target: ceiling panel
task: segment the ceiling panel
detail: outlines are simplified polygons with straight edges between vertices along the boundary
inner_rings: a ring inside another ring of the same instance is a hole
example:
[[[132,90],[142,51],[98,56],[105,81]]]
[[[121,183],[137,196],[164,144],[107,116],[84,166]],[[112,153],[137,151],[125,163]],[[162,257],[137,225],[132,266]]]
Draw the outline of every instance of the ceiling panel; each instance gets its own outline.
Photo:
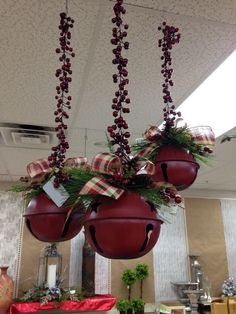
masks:
[[[128,88],[131,99],[131,113],[127,118],[131,129],[139,132],[149,125],[162,122],[162,95],[161,91],[162,79],[160,72],[160,52],[157,46],[158,35],[157,28],[163,18],[159,12],[133,7],[128,7],[128,12],[125,19],[130,26],[128,37],[130,48],[127,53],[130,84]],[[174,72],[173,79],[175,83],[173,90],[173,99],[178,106],[223,60],[227,56],[232,52],[236,45],[236,33],[234,28],[225,27],[221,24],[217,25],[204,21],[191,20],[182,16],[170,16],[171,23],[180,27],[182,35],[181,43],[172,50]],[[111,101],[116,88],[112,81],[111,77],[115,70],[111,63],[112,57],[110,40],[111,26],[110,20],[111,16],[111,6],[106,5],[100,31],[96,40],[96,53],[90,61],[90,70],[87,74],[88,82],[84,89],[76,124],[82,127],[101,129],[112,122]]]
[[[202,17],[209,20],[231,24],[235,25],[236,17],[236,2],[233,0],[215,1],[217,0],[192,0],[190,6],[190,2],[185,0],[180,0],[176,1],[168,0],[163,1],[161,0],[126,0],[126,3],[139,6],[143,8],[144,7],[161,11],[164,18],[167,12],[180,15],[185,15],[198,18]]]
[[[10,173],[10,174],[15,175],[20,175],[18,176],[26,175],[26,167],[28,163],[35,161],[42,158],[47,158],[48,154],[49,156],[49,151],[45,150],[34,149],[18,148],[18,149],[7,147],[1,147],[1,154],[5,161],[7,169],[9,169]]]
[[[0,51],[0,72],[5,74],[0,76],[1,95],[0,102],[2,122],[17,122],[40,125],[54,125],[54,120],[53,113],[55,92],[55,88],[57,84],[57,80],[54,75],[55,71],[59,65],[58,56],[55,52],[58,42],[59,32],[58,28],[59,20],[59,13],[64,10],[65,1],[51,0],[30,0],[8,1],[0,0],[1,10],[0,27],[0,36],[2,44]],[[73,80],[71,88],[73,101],[76,105],[79,95],[79,89],[82,83],[87,63],[87,56],[89,55],[90,47],[99,9],[99,1],[89,1],[77,0],[75,1],[70,1],[69,8],[75,17],[75,24],[71,45],[75,49],[76,59],[73,59]],[[71,115],[77,110],[74,105]]]

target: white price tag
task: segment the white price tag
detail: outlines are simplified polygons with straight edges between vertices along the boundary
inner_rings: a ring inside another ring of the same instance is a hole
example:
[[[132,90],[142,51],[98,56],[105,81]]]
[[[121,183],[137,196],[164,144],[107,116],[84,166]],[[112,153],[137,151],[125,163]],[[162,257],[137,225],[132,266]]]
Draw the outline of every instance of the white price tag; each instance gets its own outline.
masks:
[[[69,195],[68,193],[62,185],[59,186],[59,188],[55,188],[53,182],[55,177],[52,177],[43,187],[43,189],[54,203],[59,207],[61,207],[66,201],[69,197]]]

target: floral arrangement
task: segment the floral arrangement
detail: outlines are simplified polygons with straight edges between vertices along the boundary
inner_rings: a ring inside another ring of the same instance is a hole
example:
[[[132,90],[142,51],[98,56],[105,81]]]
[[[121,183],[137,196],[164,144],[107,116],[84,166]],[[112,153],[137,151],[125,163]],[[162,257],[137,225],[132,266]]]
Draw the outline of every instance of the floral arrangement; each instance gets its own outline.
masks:
[[[164,123],[161,129],[155,126],[151,126],[148,130],[146,130],[142,139],[138,139],[132,147],[137,156],[141,158],[144,157],[154,162],[159,150],[164,146],[171,145],[177,147],[183,148],[194,156],[194,158],[200,161],[206,161],[211,156],[213,151],[211,147],[215,142],[214,134],[210,127],[188,128],[181,117],[181,113],[176,110],[171,94],[171,89],[174,85],[172,78],[173,71],[171,53],[174,45],[179,43],[181,35],[178,28],[166,24],[164,21],[158,30],[162,32],[163,36],[158,43],[162,53],[161,58],[162,62],[161,69],[161,73],[163,76],[163,82],[162,87],[164,107],[163,112]]]
[[[186,126],[180,127],[176,126],[166,129],[167,128],[162,129],[162,130],[155,126],[152,126],[144,132],[144,137],[140,139],[136,140],[132,147],[134,153],[140,158],[144,157],[153,162],[155,162],[155,159],[158,153],[163,146],[171,145],[176,147],[183,148],[188,151],[193,155],[195,159],[202,162],[206,162],[212,155],[213,151],[211,147],[215,142],[214,133],[207,127],[200,127],[191,129]]]
[[[86,296],[85,292],[79,289],[70,289],[66,290],[58,287],[56,288],[49,288],[46,284],[42,286],[37,286],[27,291],[20,299],[21,302],[40,302],[41,305],[45,305],[49,302],[53,302],[57,303],[68,300],[75,301],[79,301],[83,300]]]
[[[236,285],[233,278],[231,277],[224,281],[224,282],[222,286],[222,292],[224,296],[232,296],[236,295]]]
[[[60,23],[59,25],[60,35],[59,42],[61,47],[56,49],[56,53],[60,54],[59,60],[62,65],[56,71],[56,77],[58,77],[60,83],[56,87],[56,105],[57,109],[54,113],[57,125],[56,130],[59,141],[58,145],[52,148],[52,152],[48,159],[44,159],[28,164],[27,169],[29,176],[21,178],[21,184],[12,188],[13,191],[23,192],[27,203],[35,196],[41,193],[45,184],[49,181],[53,179],[55,189],[63,186],[69,196],[64,205],[75,208],[78,203],[81,205],[79,209],[85,210],[94,200],[102,195],[118,199],[124,191],[130,190],[138,193],[157,208],[162,205],[179,204],[182,200],[174,186],[160,182],[155,182],[152,178],[155,168],[154,164],[150,160],[142,161],[129,155],[131,151],[128,139],[131,135],[128,131],[128,124],[122,115],[130,112],[129,106],[130,100],[128,93],[127,86],[129,82],[127,69],[128,59],[122,56],[123,50],[129,49],[129,42],[125,40],[127,34],[128,24],[123,23],[122,15],[126,13],[123,4],[123,0],[117,0],[113,9],[116,16],[111,20],[114,25],[112,32],[111,44],[115,46],[113,50],[114,58],[111,62],[116,65],[117,71],[112,77],[114,83],[118,85],[112,104],[114,123],[106,128],[110,137],[109,141],[112,153],[101,153],[94,157],[91,164],[88,164],[86,158],[70,158],[65,161],[65,152],[70,147],[66,139],[65,132],[67,125],[64,120],[70,118],[66,110],[71,108],[71,96],[68,95],[72,72],[71,68],[70,57],[74,57],[75,55],[70,45],[71,34],[69,29],[73,27],[74,21],[64,13],[60,13]],[[117,146],[115,152],[113,152],[113,146]]]

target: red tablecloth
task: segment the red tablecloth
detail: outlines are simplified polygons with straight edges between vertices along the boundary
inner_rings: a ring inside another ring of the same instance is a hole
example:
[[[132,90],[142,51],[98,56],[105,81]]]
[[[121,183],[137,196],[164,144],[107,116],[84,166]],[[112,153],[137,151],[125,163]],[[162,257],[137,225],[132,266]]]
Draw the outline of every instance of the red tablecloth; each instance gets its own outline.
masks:
[[[111,309],[114,305],[116,301],[115,297],[111,295],[96,295],[85,299],[81,301],[64,301],[60,303],[48,302],[48,304],[41,306],[39,302],[21,303],[15,303],[11,304],[10,309],[10,314],[23,313],[30,313],[45,310],[58,309],[66,311],[107,311]]]

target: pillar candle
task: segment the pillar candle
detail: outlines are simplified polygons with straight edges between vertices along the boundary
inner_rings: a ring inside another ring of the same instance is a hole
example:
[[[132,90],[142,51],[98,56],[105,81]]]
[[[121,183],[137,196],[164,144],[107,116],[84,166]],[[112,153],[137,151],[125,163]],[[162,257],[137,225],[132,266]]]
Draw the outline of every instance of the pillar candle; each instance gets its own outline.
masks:
[[[56,271],[57,265],[48,265],[47,276],[47,283],[49,288],[54,288],[56,285]]]

